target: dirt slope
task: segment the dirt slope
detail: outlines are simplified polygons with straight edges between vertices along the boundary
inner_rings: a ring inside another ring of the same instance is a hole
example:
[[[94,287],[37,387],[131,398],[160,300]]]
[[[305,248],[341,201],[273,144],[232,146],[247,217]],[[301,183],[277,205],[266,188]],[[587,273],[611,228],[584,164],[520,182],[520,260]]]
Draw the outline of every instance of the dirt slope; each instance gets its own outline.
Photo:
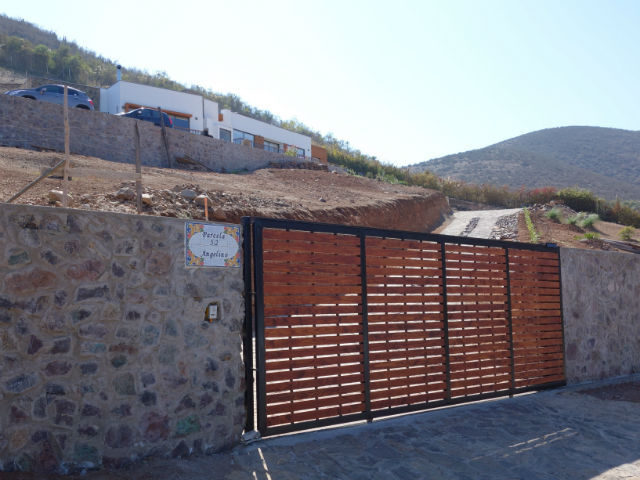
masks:
[[[208,195],[209,220],[238,223],[242,216],[249,215],[416,231],[428,231],[439,224],[449,207],[442,193],[420,188],[389,184],[344,174],[302,169],[266,169],[248,174],[238,175],[170,169],[142,167],[143,192],[152,195],[151,204],[144,207],[143,214],[199,219],[205,219],[204,207],[186,199],[180,194],[185,188]],[[68,190],[72,196],[71,207],[84,209],[136,213],[136,200],[121,200],[116,197],[118,190],[125,186],[134,187],[134,166],[88,157],[72,155],[72,166],[83,169],[83,174],[74,174]],[[3,202],[38,176],[42,169],[50,167],[64,157],[60,154],[0,147],[0,198]],[[22,204],[51,205],[48,194],[51,189],[62,189],[62,179],[47,178],[14,202]]]

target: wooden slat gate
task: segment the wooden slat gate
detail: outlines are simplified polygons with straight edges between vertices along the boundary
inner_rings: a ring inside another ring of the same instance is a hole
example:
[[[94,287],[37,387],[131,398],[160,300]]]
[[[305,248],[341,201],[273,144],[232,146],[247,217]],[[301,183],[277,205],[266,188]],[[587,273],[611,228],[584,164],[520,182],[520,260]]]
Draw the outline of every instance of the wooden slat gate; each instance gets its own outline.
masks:
[[[250,367],[252,355],[251,325],[255,323],[258,429],[263,436],[494,397],[565,384],[564,354],[559,250],[555,247],[418,233],[252,218],[245,221],[245,260],[245,283],[254,287],[254,301],[247,295],[245,354]],[[247,429],[253,429],[253,394],[246,395],[249,411]],[[247,389],[251,393],[253,376],[247,371]]]

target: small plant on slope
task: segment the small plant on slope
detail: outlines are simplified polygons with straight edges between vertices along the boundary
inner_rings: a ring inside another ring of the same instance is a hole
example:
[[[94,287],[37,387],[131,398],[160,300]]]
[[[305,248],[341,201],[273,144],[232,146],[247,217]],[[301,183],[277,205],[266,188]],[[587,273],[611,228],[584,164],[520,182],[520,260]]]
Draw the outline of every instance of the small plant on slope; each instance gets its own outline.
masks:
[[[626,226],[620,230],[619,235],[620,238],[625,241],[631,241],[635,231],[634,227]]]
[[[592,228],[595,223],[599,220],[599,216],[598,215],[594,213],[595,214],[590,214],[585,216],[579,223],[580,228],[585,228],[587,229]]]
[[[561,222],[562,218],[561,211],[559,208],[555,207],[549,211],[545,214],[546,218],[547,218],[555,222]]]
[[[523,210],[528,231],[529,231],[530,239],[531,243],[539,243],[540,239],[538,234],[536,231],[532,221],[531,218],[529,210],[525,207]]]

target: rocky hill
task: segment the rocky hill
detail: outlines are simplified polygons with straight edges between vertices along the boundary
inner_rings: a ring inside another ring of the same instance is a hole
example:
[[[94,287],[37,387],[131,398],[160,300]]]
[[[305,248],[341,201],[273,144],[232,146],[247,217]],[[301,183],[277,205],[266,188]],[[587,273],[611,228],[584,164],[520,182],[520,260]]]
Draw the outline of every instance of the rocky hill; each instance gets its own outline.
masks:
[[[575,186],[588,189],[609,200],[617,198],[628,200],[640,200],[640,131],[633,131],[595,127],[572,126],[541,130],[510,139],[484,148],[434,159],[409,167],[414,171],[429,170],[442,177],[449,177],[472,183],[483,183],[508,186],[516,189],[521,187],[534,188],[552,186],[559,188]]]

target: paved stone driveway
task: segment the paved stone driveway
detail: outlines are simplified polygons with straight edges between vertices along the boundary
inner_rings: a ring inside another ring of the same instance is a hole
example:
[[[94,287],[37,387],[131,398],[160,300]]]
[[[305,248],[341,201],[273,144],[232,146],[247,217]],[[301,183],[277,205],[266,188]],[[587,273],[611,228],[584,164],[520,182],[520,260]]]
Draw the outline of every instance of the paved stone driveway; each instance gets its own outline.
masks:
[[[157,460],[128,471],[87,473],[82,479],[178,480],[241,479],[280,480],[307,479],[387,479],[391,480],[442,479],[640,479],[640,404],[615,400],[606,400],[576,392],[607,383],[580,386],[438,410],[360,425],[288,436],[261,441],[246,447],[238,447],[231,453],[179,461]],[[619,380],[640,382],[640,375]],[[7,480],[19,478],[5,473]]]

